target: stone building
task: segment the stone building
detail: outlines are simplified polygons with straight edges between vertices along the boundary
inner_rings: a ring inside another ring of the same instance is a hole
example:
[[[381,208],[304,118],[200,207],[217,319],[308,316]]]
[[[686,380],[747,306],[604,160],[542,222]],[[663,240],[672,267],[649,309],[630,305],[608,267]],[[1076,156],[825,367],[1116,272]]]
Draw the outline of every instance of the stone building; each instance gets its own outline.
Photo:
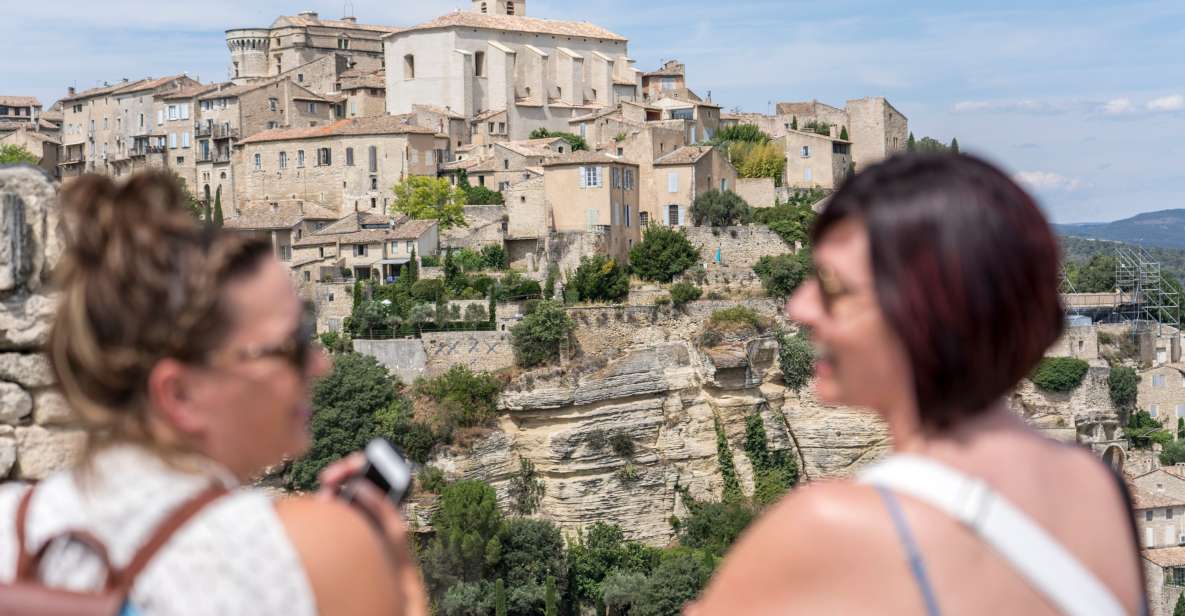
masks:
[[[836,129],[832,127],[832,136],[827,136],[808,131],[790,130],[781,138],[785,152],[786,164],[784,175],[784,185],[795,188],[821,188],[831,190],[837,189],[850,172],[852,163],[852,142],[835,137]]]
[[[640,229],[637,221],[639,198],[637,179],[638,165],[598,153],[580,151],[549,160],[544,163],[544,194],[551,230],[560,233],[583,233],[599,235],[604,247],[603,252],[623,263],[627,262],[629,249],[640,239]]]
[[[641,197],[642,204],[638,222],[643,226],[652,222],[670,226],[687,226],[692,224],[690,215],[691,207],[697,197],[711,190],[730,191],[736,188],[737,172],[721,151],[712,146],[685,146],[661,156],[653,161],[653,181],[645,183],[649,191]]]
[[[35,131],[39,128],[42,110],[42,105],[36,97],[0,95],[0,136],[19,129],[31,129]]]
[[[1136,404],[1139,409],[1144,410],[1175,434],[1177,429],[1178,419],[1185,418],[1185,364],[1165,364],[1139,371],[1139,381],[1137,385],[1137,399]]]
[[[1172,467],[1165,467],[1141,474],[1130,480],[1133,510],[1141,552],[1150,615],[1171,616],[1178,597],[1185,591],[1185,464]]]
[[[351,69],[341,75],[340,89],[345,98],[342,117],[348,118],[384,115],[386,102],[385,93],[385,74],[383,69],[367,72],[360,71],[356,69]],[[438,131],[447,134],[447,130]]]
[[[472,125],[466,117],[456,112],[446,108],[429,105],[418,105],[413,105],[412,115],[416,124],[426,127],[435,129],[438,133],[447,135],[449,140],[449,160],[455,160],[458,152],[469,146],[472,140]]]
[[[59,174],[58,164],[59,160],[60,143],[57,138],[28,128],[21,128],[6,134],[0,133],[0,146],[9,145],[15,145],[24,149],[39,158],[37,165],[47,172],[51,177],[58,178]]]
[[[655,100],[674,93],[687,90],[685,75],[686,71],[685,65],[677,60],[667,60],[658,70],[642,73],[641,78],[641,92],[644,100]]]
[[[265,204],[256,204],[245,210],[234,211],[224,222],[225,228],[237,230],[246,233],[263,235],[269,238],[273,246],[275,256],[284,263],[291,265],[293,261],[293,245],[302,238],[330,224],[339,217],[338,213],[310,203],[288,201]]]
[[[562,138],[552,137],[531,140],[500,142],[482,149],[480,154],[444,164],[441,168],[441,174],[450,178],[453,185],[457,185],[461,172],[465,173],[470,186],[483,186],[502,193],[513,184],[543,175],[543,164],[546,160],[571,153],[569,143]]]
[[[300,281],[307,283],[373,279],[381,283],[393,283],[399,276],[401,267],[408,264],[414,254],[417,258],[436,255],[439,247],[439,226],[436,220],[403,220],[395,222],[384,216],[368,212],[356,212],[349,215],[295,242],[294,271]]]
[[[497,133],[485,137],[525,140],[535,128],[568,131],[568,120],[596,109],[612,107],[620,100],[636,99],[641,77],[628,57],[627,39],[590,23],[527,18],[525,0],[510,3],[474,1],[470,10],[453,12],[426,23],[385,36],[387,111],[392,114],[409,113],[417,103],[452,109],[466,117],[494,123]]]
[[[165,120],[154,103],[154,96],[158,93],[201,85],[184,74],[156,79],[145,79],[133,82],[126,81],[77,93],[71,87],[62,102],[63,108],[61,171],[62,178],[74,177],[83,173],[118,175],[144,168],[168,165],[167,139],[163,131]]]
[[[399,30],[392,27],[361,24],[351,15],[338,20],[321,19],[316,12],[306,11],[294,16],[280,16],[267,28],[237,28],[226,31],[226,39],[231,58],[228,77],[238,85],[257,79],[282,76],[299,67],[307,67],[309,83],[316,84],[315,92],[327,95],[331,90],[325,88],[333,82],[326,79],[325,70],[331,66],[334,73],[354,68],[373,70],[382,67],[383,47],[382,36]],[[328,64],[313,64],[328,58]],[[305,79],[295,79],[299,83]]]
[[[414,125],[407,116],[381,116],[376,117],[344,119],[323,126],[268,130],[242,140],[236,146],[237,155],[233,157],[237,209],[246,211],[256,207],[270,207],[273,203],[296,202],[316,205],[341,214],[356,211],[386,212],[391,204],[393,186],[412,175],[435,176],[444,138],[438,139],[434,130]]]

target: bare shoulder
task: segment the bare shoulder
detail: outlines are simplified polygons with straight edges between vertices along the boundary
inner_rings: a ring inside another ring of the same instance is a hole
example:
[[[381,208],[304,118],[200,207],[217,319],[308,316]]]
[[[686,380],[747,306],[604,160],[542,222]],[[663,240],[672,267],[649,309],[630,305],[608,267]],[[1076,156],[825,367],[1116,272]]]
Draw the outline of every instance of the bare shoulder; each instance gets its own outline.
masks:
[[[809,594],[828,594],[851,567],[853,554],[867,553],[880,531],[880,516],[868,516],[869,510],[879,502],[875,489],[847,481],[816,482],[799,488],[770,509],[747,530],[728,553],[692,614],[734,613],[741,604],[754,613],[767,611],[771,604],[779,604],[791,598],[799,605],[809,602]]]
[[[397,597],[393,589],[394,569],[386,554],[384,540],[373,526],[362,514],[343,502],[303,497],[276,501],[277,513],[306,569],[321,614],[389,614],[397,611]]]

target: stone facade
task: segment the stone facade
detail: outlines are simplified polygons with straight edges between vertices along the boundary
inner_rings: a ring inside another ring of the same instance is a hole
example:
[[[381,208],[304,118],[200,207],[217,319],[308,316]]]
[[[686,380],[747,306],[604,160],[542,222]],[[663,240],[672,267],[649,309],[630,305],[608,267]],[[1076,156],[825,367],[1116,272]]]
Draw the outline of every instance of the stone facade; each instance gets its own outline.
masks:
[[[695,200],[701,195],[712,190],[729,191],[736,187],[737,175],[736,170],[721,150],[711,146],[684,146],[655,159],[651,167],[653,177],[642,185],[655,192],[645,196],[639,216],[639,224],[661,224],[665,226],[687,226],[692,224],[690,212]]]
[[[751,207],[760,208],[773,207],[778,199],[778,195],[773,178],[737,178],[735,192],[745,200]]]
[[[30,167],[0,168],[0,478],[40,479],[72,463],[85,445],[85,434],[77,428],[69,409],[54,386],[55,380],[42,348],[48,340],[56,298],[49,289],[50,271],[62,254],[63,230],[56,198],[56,186],[40,171]]]
[[[567,156],[550,160],[545,164],[544,191],[552,229],[557,232],[578,232],[602,234],[605,238],[606,253],[623,263],[627,262],[629,249],[640,239],[640,229],[637,220],[639,198],[638,187],[638,166],[600,154],[585,152],[578,152]]]
[[[231,61],[228,73],[236,83],[244,83],[257,79],[279,76],[326,58],[345,63],[345,69],[357,65],[377,68],[382,58],[382,36],[398,30],[391,27],[359,24],[355,17],[347,16],[339,20],[321,19],[316,12],[306,11],[294,16],[280,16],[267,28],[237,28],[226,31],[226,39]],[[312,83],[317,82],[311,74],[307,80]],[[319,90],[321,94],[331,90]]]
[[[1099,359],[1098,329],[1093,326],[1072,326],[1066,328],[1063,334],[1046,352],[1046,357],[1072,357],[1088,361]]]
[[[866,97],[847,101],[845,108],[849,121],[849,133],[852,144],[852,160],[856,165],[857,170],[861,170],[894,154],[905,151],[909,131],[907,118],[897,110],[883,97]]]
[[[791,187],[808,189],[817,188],[832,190],[837,189],[849,173],[852,160],[852,143],[833,136],[826,136],[807,131],[789,130],[782,139],[786,158],[784,184]],[[836,132],[833,126],[832,133]]]
[[[761,258],[767,256],[776,256],[794,252],[794,247],[787,245],[781,237],[763,225],[748,225],[744,226],[717,228],[703,227],[687,227],[683,230],[689,241],[700,249],[700,260],[705,263],[715,263],[717,250],[720,250],[721,264],[737,268],[751,268]]]
[[[1145,370],[1139,371],[1139,381],[1137,385],[1137,407],[1148,412],[1153,418],[1161,422],[1168,429],[1176,435],[1179,418],[1185,418],[1185,364],[1167,364]]]

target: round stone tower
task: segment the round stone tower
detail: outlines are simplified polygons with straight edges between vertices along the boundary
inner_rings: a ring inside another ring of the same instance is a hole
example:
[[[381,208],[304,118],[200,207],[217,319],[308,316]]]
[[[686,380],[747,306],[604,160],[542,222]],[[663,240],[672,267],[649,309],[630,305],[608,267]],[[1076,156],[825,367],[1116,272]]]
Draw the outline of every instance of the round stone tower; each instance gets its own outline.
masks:
[[[246,80],[268,76],[268,50],[270,30],[265,28],[252,28],[250,29],[234,29],[226,31],[227,44],[232,58],[228,76],[236,83],[242,83]]]

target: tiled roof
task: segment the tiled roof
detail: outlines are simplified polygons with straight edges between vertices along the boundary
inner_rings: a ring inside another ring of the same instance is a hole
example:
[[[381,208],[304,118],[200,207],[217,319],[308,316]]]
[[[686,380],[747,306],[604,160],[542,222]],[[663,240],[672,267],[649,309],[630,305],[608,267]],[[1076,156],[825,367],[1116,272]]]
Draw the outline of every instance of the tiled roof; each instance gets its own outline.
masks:
[[[412,220],[391,229],[362,229],[345,233],[327,233],[328,227],[294,243],[298,247],[332,244],[339,241],[346,244],[371,243],[380,243],[393,240],[417,240],[437,224],[436,220]]]
[[[551,137],[547,138],[501,142],[497,144],[523,156],[541,156],[545,157],[556,156],[558,153],[548,147],[555,145],[557,141],[563,141],[563,139],[558,137]]]
[[[19,107],[31,106],[34,107],[41,107],[41,104],[37,98],[28,96],[10,96],[0,95],[0,105]]]
[[[444,171],[463,170],[468,171],[482,163],[493,160],[489,158],[469,158],[463,160],[453,161],[446,163],[440,165],[440,169]]]
[[[299,128],[284,128],[265,130],[240,141],[239,144],[321,138],[326,137],[350,135],[412,134],[435,134],[435,130],[408,123],[408,116],[379,116],[344,119],[323,126]]]
[[[397,27],[362,24],[352,21],[328,19],[321,19],[317,17],[299,15],[295,16],[281,16],[273,23],[272,28],[281,27],[287,25],[303,27],[317,26],[378,32],[385,33],[393,33],[401,30]]]
[[[600,27],[586,22],[551,20],[517,16],[484,14],[467,11],[456,11],[428,22],[400,31],[407,32],[454,27],[461,27],[564,36],[595,38],[604,40],[627,41],[624,37]]]
[[[658,69],[654,71],[644,72],[643,77],[668,76],[684,76],[685,72],[684,67],[680,66],[679,68],[673,67],[666,67]]]
[[[1163,548],[1152,548],[1141,551],[1141,556],[1145,559],[1161,567],[1176,566],[1185,566],[1185,547],[1165,547]]]
[[[316,235],[337,234],[348,233],[361,230],[366,225],[385,225],[390,226],[390,220],[386,217],[376,213],[362,211],[364,212],[354,212],[315,232]]]
[[[1134,485],[1129,485],[1129,489],[1132,499],[1132,504],[1134,509],[1143,509],[1169,507],[1178,507],[1185,506],[1185,500],[1172,497],[1166,494],[1140,488]]]
[[[283,202],[273,206],[267,203],[259,203],[246,207],[239,216],[225,220],[224,226],[239,230],[290,229],[302,220],[332,220],[338,218],[338,214],[319,206],[306,203],[302,207],[293,202]]]
[[[154,89],[166,85],[175,80],[184,79],[188,77],[186,75],[180,74],[154,79],[147,79],[130,83],[123,87],[119,88],[112,92],[114,94],[125,94]]]
[[[60,144],[60,140],[49,135],[28,129],[21,128],[3,137],[0,137],[0,140],[8,139],[17,136],[23,137],[38,141],[45,143]]]
[[[270,86],[284,80],[290,80],[289,76],[285,75],[279,77],[262,80],[239,85],[221,84],[216,84],[216,89],[220,86],[226,86],[208,92],[200,96],[202,100],[239,97],[245,94],[263,87]],[[325,101],[325,98],[309,91],[293,81],[293,86],[299,89],[294,97],[306,100]]]
[[[505,114],[506,110],[488,110],[481,112],[474,116],[471,122],[479,122],[487,120],[495,117],[501,114]]]
[[[380,69],[370,72],[363,73],[355,69],[351,69],[342,73],[340,80],[342,91],[347,90],[363,88],[385,88],[385,69]]]
[[[421,110],[446,116],[455,119],[464,119],[465,116],[454,111],[439,106],[420,104],[413,104],[412,108],[413,112]]]
[[[657,166],[662,165],[681,165],[692,164],[696,162],[713,150],[713,146],[683,146],[657,158],[653,164]]]
[[[111,84],[82,91],[70,96],[63,97],[59,102],[66,102],[94,97],[108,94],[126,87],[148,81],[147,79],[132,82]]]
[[[155,95],[155,98],[159,98],[163,100],[176,99],[193,98],[204,94],[225,84],[211,84],[203,85],[199,84],[166,92],[162,92]]]
[[[611,164],[615,163],[626,164],[637,166],[632,163],[597,152],[584,151],[582,150],[562,156],[549,159],[542,164],[545,167],[580,164]]]

